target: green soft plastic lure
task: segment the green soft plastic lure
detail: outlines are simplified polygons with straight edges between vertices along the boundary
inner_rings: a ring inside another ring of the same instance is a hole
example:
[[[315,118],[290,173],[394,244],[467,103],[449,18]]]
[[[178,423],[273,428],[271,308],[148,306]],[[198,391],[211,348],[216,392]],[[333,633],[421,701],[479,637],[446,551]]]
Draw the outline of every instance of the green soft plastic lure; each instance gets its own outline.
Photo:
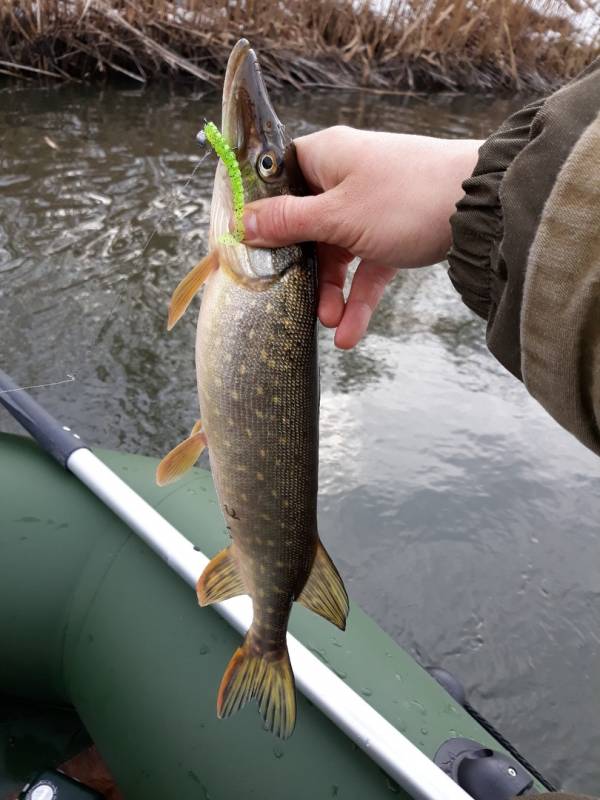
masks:
[[[241,173],[238,161],[235,154],[226,140],[217,127],[213,122],[208,122],[204,125],[203,132],[207,140],[226,168],[230,180],[235,224],[234,232],[223,234],[218,240],[225,244],[238,244],[243,240],[245,232],[243,222],[244,200],[244,193]]]

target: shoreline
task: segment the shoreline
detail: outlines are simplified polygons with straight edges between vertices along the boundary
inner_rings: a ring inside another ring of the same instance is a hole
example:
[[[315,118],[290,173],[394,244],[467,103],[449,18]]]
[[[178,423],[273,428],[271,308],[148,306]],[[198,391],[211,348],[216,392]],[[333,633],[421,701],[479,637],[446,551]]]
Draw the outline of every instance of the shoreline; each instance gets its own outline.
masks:
[[[235,41],[244,34],[257,50],[265,78],[270,85],[289,85],[300,91],[313,88],[364,89],[388,95],[440,91],[450,92],[554,89],[576,75],[600,54],[600,37],[583,36],[572,19],[526,6],[519,0],[499,4],[496,0],[480,0],[474,13],[468,0],[433,4],[425,0],[388,0],[384,11],[370,3],[347,0],[296,0],[292,8],[265,0],[218,0],[204,9],[194,0],[167,2],[160,0],[121,0],[111,3],[100,0],[0,0],[0,76],[25,81],[101,83],[117,76],[142,84],[164,79],[219,87],[228,55]]]

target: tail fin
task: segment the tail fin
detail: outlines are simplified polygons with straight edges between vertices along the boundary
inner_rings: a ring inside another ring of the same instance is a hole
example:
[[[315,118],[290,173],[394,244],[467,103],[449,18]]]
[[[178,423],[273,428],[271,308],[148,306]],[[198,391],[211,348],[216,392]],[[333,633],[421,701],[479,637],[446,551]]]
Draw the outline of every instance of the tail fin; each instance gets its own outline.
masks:
[[[292,734],[296,719],[296,708],[295,685],[287,648],[277,653],[260,653],[252,643],[252,628],[248,633],[241,647],[236,650],[224,674],[219,689],[217,703],[217,713],[219,718],[228,717],[242,708],[249,701],[257,697],[260,712],[265,722],[265,728],[284,740]]]

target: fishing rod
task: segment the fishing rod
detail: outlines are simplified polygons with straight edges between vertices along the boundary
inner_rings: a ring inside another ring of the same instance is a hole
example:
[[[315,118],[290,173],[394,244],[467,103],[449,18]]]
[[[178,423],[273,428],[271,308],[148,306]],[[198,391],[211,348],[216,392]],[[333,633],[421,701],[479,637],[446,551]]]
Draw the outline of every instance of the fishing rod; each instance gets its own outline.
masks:
[[[98,458],[76,432],[58,421],[25,391],[16,385],[9,375],[0,370],[0,402],[31,435],[43,449],[84,484],[136,533],[172,569],[194,589],[209,559]],[[298,689],[415,800],[472,800],[470,796],[406,737],[292,635],[288,633],[287,638],[290,657]],[[242,635],[246,633],[252,620],[252,603],[248,596],[240,596],[211,606]]]

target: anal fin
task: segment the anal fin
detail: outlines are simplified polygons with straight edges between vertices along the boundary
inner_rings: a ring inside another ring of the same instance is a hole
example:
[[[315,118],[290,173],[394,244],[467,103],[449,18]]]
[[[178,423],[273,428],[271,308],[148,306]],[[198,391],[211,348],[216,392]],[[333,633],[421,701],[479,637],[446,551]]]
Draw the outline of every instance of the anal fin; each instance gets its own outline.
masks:
[[[316,553],[311,572],[302,592],[297,598],[297,602],[331,622],[339,628],[345,630],[347,617],[349,609],[349,600],[341,577],[326,550],[319,539]]]
[[[190,436],[170,451],[160,462],[156,471],[156,483],[160,486],[164,486],[177,480],[185,474],[196,462],[207,445],[206,435],[202,430],[202,425],[199,419],[193,427]]]
[[[239,571],[235,557],[232,552],[231,547],[227,547],[215,556],[206,567],[198,581],[196,589],[199,602],[202,607],[216,602],[220,602],[247,592],[243,579]]]
[[[195,295],[200,289],[211,273],[218,265],[219,254],[217,250],[213,250],[203,259],[183,278],[174,291],[171,299],[169,309],[167,327],[170,331],[184,313]]]

